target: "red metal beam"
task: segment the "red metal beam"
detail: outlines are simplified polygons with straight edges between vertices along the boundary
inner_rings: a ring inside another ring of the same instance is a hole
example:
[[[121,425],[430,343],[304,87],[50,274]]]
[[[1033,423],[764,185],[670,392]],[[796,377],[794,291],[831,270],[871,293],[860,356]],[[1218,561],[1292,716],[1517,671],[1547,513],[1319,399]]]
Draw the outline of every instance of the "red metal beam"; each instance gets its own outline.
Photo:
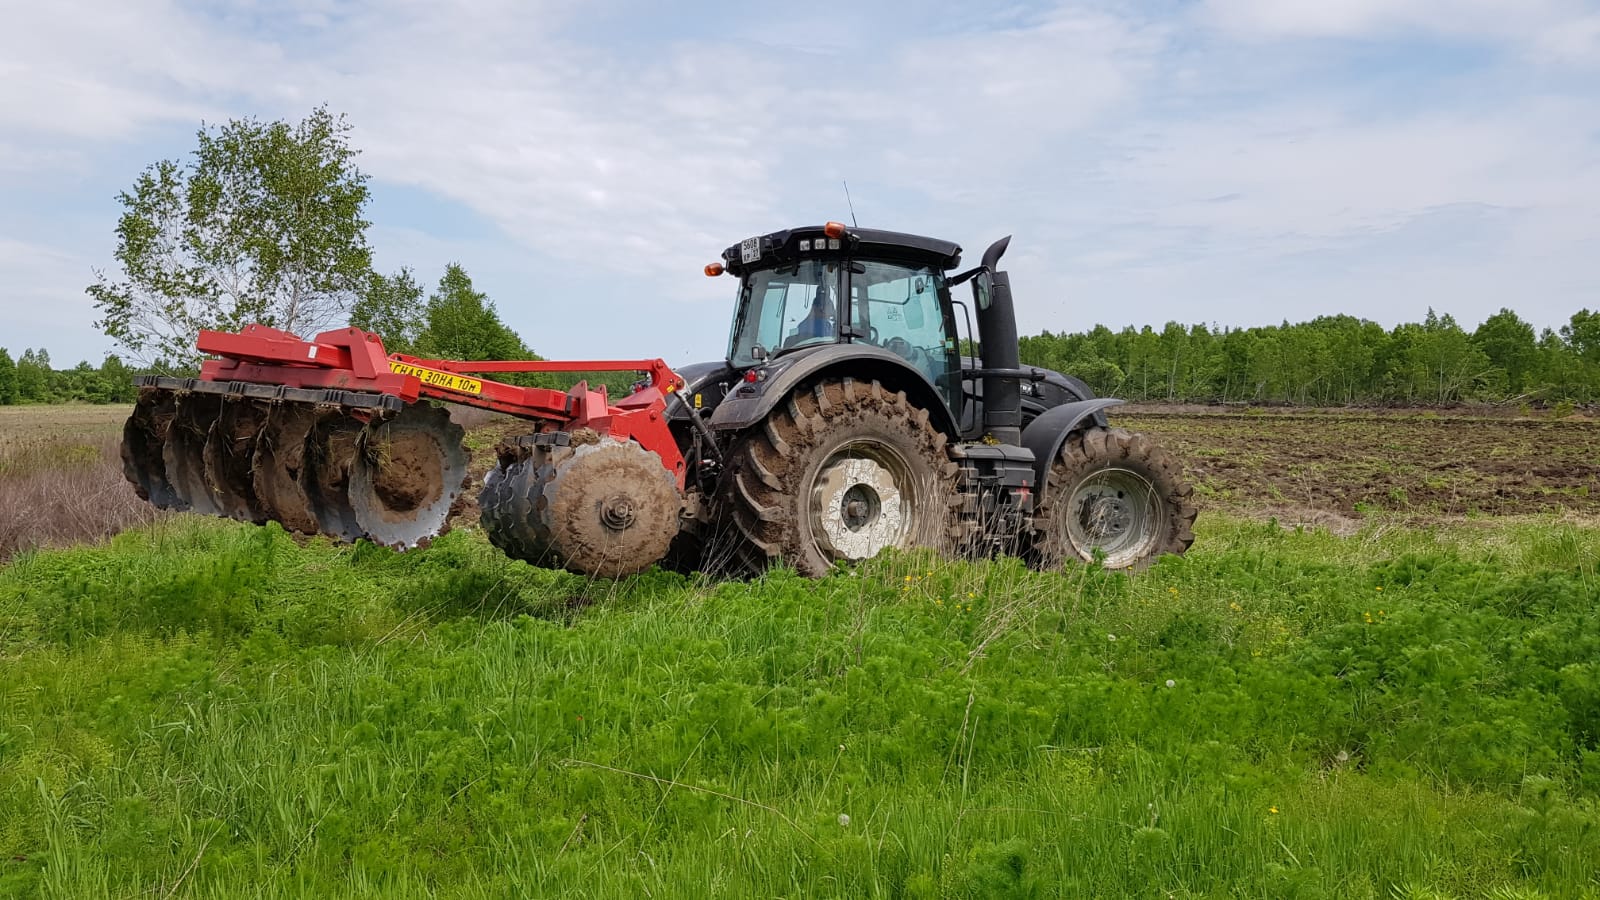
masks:
[[[203,362],[200,378],[210,381],[236,381],[292,387],[370,391],[394,395],[411,404],[425,397],[493,410],[552,425],[564,431],[587,426],[619,440],[633,440],[658,455],[682,488],[686,465],[666,422],[666,395],[683,388],[686,382],[661,360],[536,361],[458,361],[423,359],[402,354],[387,354],[378,335],[351,328],[323,332],[311,341],[265,326],[251,324],[238,333],[202,331],[196,345],[202,352],[223,358]],[[648,373],[651,385],[612,405],[603,389],[591,390],[583,382],[568,391],[512,385],[490,379],[455,377],[471,373],[510,372],[584,372],[641,371]]]
[[[643,372],[649,376],[651,385],[666,394],[685,387],[685,381],[661,359],[610,360],[464,361],[425,359],[394,353],[391,358],[400,359],[420,365],[460,373],[561,372],[601,372],[622,371]]]

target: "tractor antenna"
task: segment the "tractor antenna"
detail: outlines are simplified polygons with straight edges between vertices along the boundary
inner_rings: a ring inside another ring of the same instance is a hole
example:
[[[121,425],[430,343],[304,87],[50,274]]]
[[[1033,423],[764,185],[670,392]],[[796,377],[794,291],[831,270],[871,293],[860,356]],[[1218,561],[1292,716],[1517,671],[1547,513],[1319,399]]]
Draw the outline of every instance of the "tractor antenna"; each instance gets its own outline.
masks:
[[[849,209],[852,221],[852,227],[859,227],[856,218],[853,207],[853,203],[850,198],[850,194],[848,188],[848,183],[846,179],[843,184],[847,199],[847,205]]]

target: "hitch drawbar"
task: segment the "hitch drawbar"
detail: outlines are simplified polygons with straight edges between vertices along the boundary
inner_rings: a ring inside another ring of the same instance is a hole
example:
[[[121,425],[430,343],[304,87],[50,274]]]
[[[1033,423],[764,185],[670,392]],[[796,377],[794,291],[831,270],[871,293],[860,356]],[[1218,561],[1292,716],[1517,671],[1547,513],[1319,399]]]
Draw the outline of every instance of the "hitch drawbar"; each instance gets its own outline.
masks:
[[[352,328],[325,332],[309,340],[258,324],[236,333],[202,331],[196,346],[209,355],[198,378],[140,376],[138,401],[125,426],[122,453],[125,473],[141,496],[160,507],[263,523],[275,520],[289,530],[403,548],[419,546],[448,528],[449,517],[464,505],[469,457],[460,428],[431,399],[506,413],[535,423],[534,433],[503,444],[480,501],[482,521],[492,541],[516,558],[592,574],[621,575],[642,570],[660,559],[678,528],[685,476],[685,461],[666,424],[666,398],[685,384],[662,360],[542,361],[448,361],[386,353],[379,336]],[[643,371],[648,382],[615,404],[583,382],[568,391],[508,384],[480,376],[488,373]]]

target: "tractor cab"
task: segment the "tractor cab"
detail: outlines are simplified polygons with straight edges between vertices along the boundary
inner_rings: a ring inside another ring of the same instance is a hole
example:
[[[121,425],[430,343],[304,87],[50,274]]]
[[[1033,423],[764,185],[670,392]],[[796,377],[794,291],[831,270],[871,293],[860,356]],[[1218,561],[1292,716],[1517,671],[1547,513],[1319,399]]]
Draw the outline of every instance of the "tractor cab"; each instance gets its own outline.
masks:
[[[872,345],[898,357],[936,389],[948,409],[960,408],[960,358],[946,271],[959,264],[960,247],[948,241],[871,229],[851,229],[832,223],[822,226],[791,229],[745,240],[723,252],[725,264],[712,264],[707,273],[725,271],[741,279],[727,358],[731,367],[743,370],[776,362],[787,355],[840,344]]]

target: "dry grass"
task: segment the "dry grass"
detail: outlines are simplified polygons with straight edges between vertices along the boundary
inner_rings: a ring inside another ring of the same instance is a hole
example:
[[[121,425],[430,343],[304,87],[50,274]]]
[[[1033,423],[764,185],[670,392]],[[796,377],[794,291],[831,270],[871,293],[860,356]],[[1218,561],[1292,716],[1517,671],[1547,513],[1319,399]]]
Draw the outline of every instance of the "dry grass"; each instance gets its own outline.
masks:
[[[101,540],[132,526],[149,523],[164,514],[138,498],[132,486],[123,477],[119,454],[121,421],[127,414],[123,407],[53,406],[0,409],[0,561],[37,546],[58,546]]]

